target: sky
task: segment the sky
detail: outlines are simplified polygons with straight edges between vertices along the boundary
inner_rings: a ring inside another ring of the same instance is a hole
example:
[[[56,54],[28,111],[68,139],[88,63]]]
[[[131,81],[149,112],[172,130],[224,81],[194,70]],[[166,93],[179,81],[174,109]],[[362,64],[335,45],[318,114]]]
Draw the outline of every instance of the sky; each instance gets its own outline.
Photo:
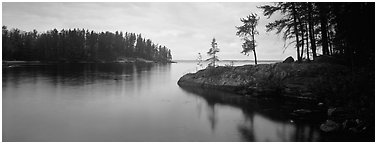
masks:
[[[256,13],[260,18],[257,28],[260,34],[255,36],[257,43],[256,51],[258,60],[283,60],[290,55],[296,58],[295,50],[292,45],[284,51],[284,41],[281,35],[278,35],[273,32],[266,32],[265,25],[283,16],[276,14],[269,19],[263,15],[263,11],[257,7],[268,3],[242,2],[231,3],[227,2],[198,2],[194,3],[184,2],[147,2],[137,3],[133,2],[95,3],[60,3],[56,2],[52,3],[24,3],[18,2],[16,3],[2,2],[2,25],[8,26],[8,29],[17,28],[26,31],[31,31],[35,29],[40,32],[44,32],[55,28],[59,30],[76,28],[93,30],[97,32],[108,31],[113,32],[118,31],[140,33],[143,37],[151,39],[155,43],[166,46],[172,50],[173,60],[192,60],[198,58],[198,53],[202,54],[204,58],[209,57],[205,54],[211,46],[212,39],[215,38],[221,51],[218,54],[219,59],[246,60],[255,60],[252,53],[248,56],[241,53],[242,49],[242,39],[236,36],[236,26],[242,26],[240,19],[252,13]]]

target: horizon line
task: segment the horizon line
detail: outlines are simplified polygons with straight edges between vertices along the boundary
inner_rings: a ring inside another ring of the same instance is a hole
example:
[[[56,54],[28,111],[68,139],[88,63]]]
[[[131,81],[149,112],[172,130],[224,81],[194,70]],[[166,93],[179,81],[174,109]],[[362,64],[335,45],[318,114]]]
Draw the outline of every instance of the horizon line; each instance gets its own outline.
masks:
[[[223,60],[218,60],[221,61],[255,61],[253,60],[238,59],[225,59]],[[171,60],[174,61],[198,61],[195,59],[173,59],[175,60]],[[279,60],[269,59],[265,59],[263,60],[256,60],[259,61],[282,61],[284,60]],[[205,61],[204,59],[203,61]]]

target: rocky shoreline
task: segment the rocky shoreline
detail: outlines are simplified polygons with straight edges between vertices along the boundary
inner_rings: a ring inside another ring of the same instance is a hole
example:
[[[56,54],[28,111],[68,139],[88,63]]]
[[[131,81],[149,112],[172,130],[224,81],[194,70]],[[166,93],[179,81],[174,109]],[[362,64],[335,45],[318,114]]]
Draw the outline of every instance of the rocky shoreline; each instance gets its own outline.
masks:
[[[323,86],[323,81],[337,81],[346,77],[348,73],[350,73],[347,67],[340,65],[325,63],[301,64],[299,63],[277,63],[273,64],[247,65],[244,66],[232,67],[221,66],[217,67],[211,67],[201,70],[196,73],[187,74],[180,78],[177,85],[184,86],[196,86],[219,89],[228,91],[244,95],[258,96],[263,95],[270,95],[274,94],[289,97],[318,100],[319,98],[317,94],[319,85]],[[339,87],[339,85],[333,85],[330,87]]]
[[[374,77],[374,73],[364,69],[351,69],[344,65],[332,63],[297,63],[291,62],[289,63],[282,63],[238,66],[236,67],[227,66],[209,67],[194,73],[190,73],[183,76],[178,80],[178,85],[182,87],[197,87],[209,89],[217,89],[241,95],[246,99],[251,97],[254,98],[262,97],[292,99],[308,101],[317,105],[311,109],[299,109],[292,112],[294,115],[303,116],[308,115],[315,110],[322,109],[322,113],[326,116],[319,128],[326,133],[336,133],[359,134],[368,135],[374,132],[374,80],[370,77]]]

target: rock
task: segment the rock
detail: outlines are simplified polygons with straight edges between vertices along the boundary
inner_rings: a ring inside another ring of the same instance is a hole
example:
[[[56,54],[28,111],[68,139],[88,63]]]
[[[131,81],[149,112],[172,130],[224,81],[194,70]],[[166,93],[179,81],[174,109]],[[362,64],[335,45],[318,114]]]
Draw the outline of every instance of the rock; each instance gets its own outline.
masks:
[[[326,120],[326,122],[322,124],[321,123],[320,129],[325,132],[330,132],[339,131],[337,130],[341,131],[355,133],[359,133],[364,132],[367,128],[364,122],[358,119],[348,119],[346,120],[340,124],[332,120]]]
[[[311,113],[312,115],[312,111],[307,109],[298,109],[296,110],[295,110],[291,113],[290,114],[291,116],[296,118],[297,119],[303,120],[304,118],[308,118],[312,116]]]
[[[339,81],[333,77],[336,75],[342,79],[345,78],[338,75],[342,74],[338,71],[345,71],[346,67],[332,64],[314,63],[276,63],[274,64],[244,65],[245,66],[228,67],[222,66],[206,68],[195,73],[190,73],[183,76],[178,80],[178,85],[182,87],[186,86],[218,89],[243,95],[262,96],[281,96],[301,99],[310,100],[316,100],[318,97],[318,91],[322,92],[321,88],[336,87],[330,84],[335,83],[330,81]]]
[[[297,109],[299,110],[295,110],[294,113],[305,114],[310,113],[313,111],[306,109]]]
[[[293,57],[291,56],[287,58],[282,62],[285,63],[293,63],[294,61]]]
[[[339,128],[339,124],[331,120],[326,120],[326,122],[320,125],[320,129],[325,132],[330,132],[337,131]]]
[[[329,108],[327,112],[327,115],[329,116],[333,115],[331,114],[337,109],[335,108]]]
[[[367,128],[365,124],[362,120],[358,119],[349,119],[345,120],[342,124],[342,128],[345,130],[349,131],[353,133],[360,133],[366,130]]]

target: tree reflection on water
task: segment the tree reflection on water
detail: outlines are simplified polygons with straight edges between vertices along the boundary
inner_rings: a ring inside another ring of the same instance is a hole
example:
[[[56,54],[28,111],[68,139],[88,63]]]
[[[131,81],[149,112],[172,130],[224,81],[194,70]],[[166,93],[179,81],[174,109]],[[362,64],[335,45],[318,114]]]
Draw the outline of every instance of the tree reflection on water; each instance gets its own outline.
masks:
[[[249,98],[247,99],[242,96],[221,91],[198,88],[186,87],[180,87],[186,91],[192,93],[206,100],[208,106],[207,108],[209,112],[208,117],[212,130],[216,132],[216,122],[222,118],[216,115],[217,111],[216,105],[228,105],[240,109],[242,112],[244,117],[242,122],[237,127],[240,136],[246,141],[272,141],[276,142],[299,141],[320,141],[320,134],[317,125],[310,123],[291,120],[287,113],[286,107],[291,107],[285,105],[281,101],[274,99],[263,99]]]

